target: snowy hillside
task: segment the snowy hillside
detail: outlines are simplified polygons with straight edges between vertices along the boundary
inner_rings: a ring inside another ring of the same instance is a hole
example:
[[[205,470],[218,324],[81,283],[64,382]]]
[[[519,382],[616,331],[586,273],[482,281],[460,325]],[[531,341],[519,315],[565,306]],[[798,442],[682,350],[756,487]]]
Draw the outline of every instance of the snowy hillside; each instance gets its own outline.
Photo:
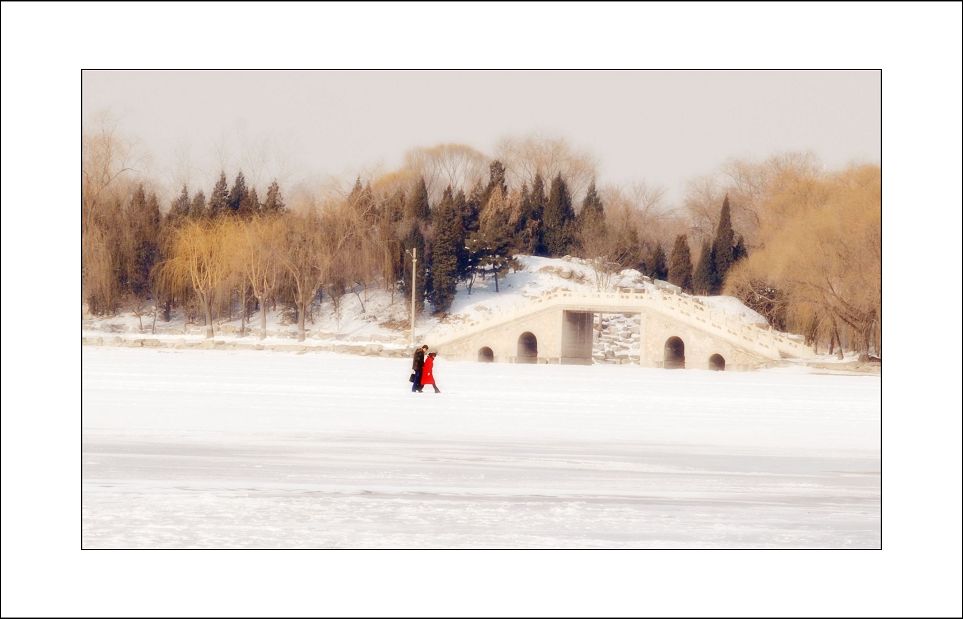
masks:
[[[457,293],[449,312],[441,316],[433,316],[430,303],[417,319],[416,334],[455,332],[462,326],[502,313],[507,313],[536,299],[560,290],[594,292],[598,289],[592,268],[586,261],[576,258],[553,259],[530,256],[517,256],[519,268],[499,278],[497,293],[494,279],[476,279],[470,291],[464,282],[459,284]],[[321,303],[314,305],[305,346],[318,348],[372,354],[392,354],[407,350],[409,334],[409,300],[400,292],[391,293],[378,287],[358,289],[343,296],[340,302],[340,312],[336,313],[330,298],[324,296]],[[111,339],[203,340],[205,331],[202,322],[188,324],[181,310],[174,311],[170,322],[164,322],[158,309],[156,320],[150,307],[139,315],[129,311],[110,317],[84,317],[82,337],[93,343]],[[216,322],[215,333],[217,340],[230,343],[272,346],[291,343],[298,336],[295,316],[279,305],[277,309],[269,311],[267,321],[268,339],[258,340],[259,314],[250,315],[247,335],[239,336],[241,324],[239,312]],[[750,322],[765,324],[765,319],[733,297],[695,297],[713,309]],[[636,290],[649,287],[675,288],[666,282],[654,282],[637,271],[629,269],[610,277],[606,289],[628,288]]]
[[[443,322],[456,324],[461,320],[472,319],[506,311],[549,293],[561,290],[592,292],[598,290],[593,270],[587,262],[578,258],[553,259],[530,256],[517,256],[522,268],[517,272],[511,273],[499,281],[500,292],[496,293],[493,279],[474,284],[470,296],[462,285],[448,316]],[[766,324],[766,319],[732,297],[694,297],[710,304],[713,308],[751,322]],[[626,269],[615,275],[608,282],[607,290],[653,288],[657,286],[674,288],[670,283],[654,281],[633,269]]]

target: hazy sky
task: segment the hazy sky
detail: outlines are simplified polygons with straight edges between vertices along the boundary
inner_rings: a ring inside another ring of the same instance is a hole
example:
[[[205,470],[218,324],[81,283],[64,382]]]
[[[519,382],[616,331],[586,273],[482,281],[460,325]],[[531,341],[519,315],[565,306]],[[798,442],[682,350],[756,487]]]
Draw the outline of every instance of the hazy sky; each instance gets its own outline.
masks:
[[[729,157],[759,158],[789,150],[810,150],[831,168],[853,161],[880,161],[880,75],[879,71],[161,71],[84,71],[83,76],[84,118],[109,109],[124,134],[137,138],[142,151],[151,154],[143,169],[171,188],[185,181],[208,192],[222,166],[231,177],[240,168],[261,187],[277,174],[286,183],[354,175],[373,166],[396,167],[408,148],[460,141],[490,154],[501,137],[534,133],[566,139],[597,157],[600,183],[644,181],[666,187],[673,203],[682,196],[687,179],[712,172]]]

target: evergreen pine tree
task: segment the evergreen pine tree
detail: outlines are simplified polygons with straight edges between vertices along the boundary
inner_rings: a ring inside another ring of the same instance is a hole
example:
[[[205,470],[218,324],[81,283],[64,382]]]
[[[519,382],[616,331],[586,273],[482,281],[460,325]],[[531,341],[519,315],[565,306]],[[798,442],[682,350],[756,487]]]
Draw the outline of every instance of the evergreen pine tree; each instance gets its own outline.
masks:
[[[361,181],[360,176],[356,176],[356,181],[351,191],[348,196],[349,203],[354,204],[358,202],[360,198],[363,191],[363,187]]]
[[[250,217],[260,213],[262,208],[255,187],[249,188],[241,202],[238,213],[243,216]]]
[[[403,225],[406,197],[404,189],[399,188],[384,202],[379,225],[384,239],[386,239],[385,270],[386,284],[390,283],[392,291],[398,288],[397,283],[401,283],[404,290],[405,259],[410,260],[403,251],[407,232]]]
[[[432,284],[430,297],[436,313],[444,312],[449,309],[456,292],[458,277],[458,246],[462,242],[461,217],[456,209],[451,187],[447,187],[441,200],[432,211],[432,221],[435,237],[432,244],[431,269]]]
[[[596,185],[593,179],[590,185],[583,200],[582,208],[577,217],[579,231],[587,228],[604,222],[604,208],[596,189]]]
[[[712,248],[708,242],[704,242],[702,246],[701,254],[693,276],[692,287],[695,294],[704,295],[710,295],[714,294],[717,286],[717,279],[715,271],[715,262]]]
[[[511,212],[510,221],[512,232],[512,250],[518,253],[532,254],[531,241],[529,233],[529,228],[531,209],[530,193],[527,184],[523,184],[522,188],[517,200],[513,201],[514,210]]]
[[[668,277],[669,282],[678,286],[687,292],[691,292],[692,288],[692,266],[687,236],[683,234],[676,237],[669,264]]]
[[[148,276],[155,263],[159,260],[160,254],[159,241],[161,221],[162,219],[160,209],[159,201],[156,193],[151,192],[148,197],[144,221],[145,225],[144,237],[147,248],[145,252],[145,272]]]
[[[128,292],[133,292],[138,288],[137,259],[137,249],[140,242],[143,215],[146,211],[147,199],[143,184],[139,184],[132,194],[124,212],[126,220],[125,235],[122,251],[118,251],[119,273],[119,279],[122,289]]]
[[[219,178],[212,191],[209,204],[209,212],[211,216],[220,216],[228,211],[228,197],[229,195],[225,173],[222,171]]]
[[[416,311],[420,312],[424,309],[425,295],[425,275],[426,271],[425,264],[427,263],[425,249],[425,240],[420,227],[417,222],[413,221],[402,243],[403,250],[402,254],[403,268],[402,288],[407,300],[411,295],[412,273],[412,258],[410,253],[413,249],[417,249],[417,271],[415,277],[416,292],[415,293]]]
[[[466,214],[469,212],[468,201],[463,190],[459,190],[454,198],[454,212],[458,219],[457,229],[459,234],[456,246],[457,268],[456,275],[458,279],[464,279],[467,273],[468,261],[468,254],[466,245],[469,232],[466,225]],[[477,213],[476,215],[476,226],[477,224]]]
[[[160,224],[160,210],[159,201],[156,193],[152,192],[148,197],[147,204],[147,219],[152,227]]]
[[[247,194],[247,189],[245,179],[243,173],[239,171],[235,179],[235,181],[228,195],[227,202],[228,211],[232,214],[238,214],[241,209],[242,203]]]
[[[518,196],[507,197],[500,188],[496,186],[480,216],[479,230],[472,235],[467,243],[469,250],[469,261],[477,271],[494,277],[495,289],[499,291],[498,277],[506,272],[512,263],[510,214],[512,207],[511,200],[517,200]]]
[[[740,235],[737,239],[736,243],[733,249],[733,264],[737,263],[748,256],[748,251],[745,245],[743,237]]]
[[[142,184],[135,192],[128,209],[128,219],[130,223],[131,247],[132,253],[128,267],[127,281],[130,292],[142,299],[150,295],[150,273],[160,256],[158,241],[160,234],[160,208],[156,193],[146,196]]]
[[[185,218],[190,214],[191,204],[186,184],[182,186],[182,191],[176,199],[172,201],[170,209],[168,213],[168,218],[174,220]]]
[[[657,242],[651,256],[649,263],[649,274],[652,278],[665,281],[668,277],[668,267],[666,261],[666,255],[661,243]]]
[[[199,191],[195,194],[191,204],[189,214],[190,218],[195,219],[199,219],[208,215],[207,201],[203,191]]]
[[[429,300],[433,298],[433,289],[434,281],[432,276],[433,268],[433,249],[435,232],[430,221],[420,224],[424,242],[422,255],[423,259],[419,267],[422,271],[424,278],[424,296],[425,300]]]
[[[532,254],[539,256],[546,256],[547,252],[544,239],[544,225],[543,221],[545,208],[547,204],[547,198],[545,192],[544,181],[540,173],[536,173],[531,192],[529,197],[531,205],[530,212],[530,217],[532,229],[531,234],[533,241]]]
[[[421,177],[415,185],[415,188],[408,197],[408,201],[405,205],[405,217],[419,221],[428,221],[428,218],[431,213],[431,208],[428,203],[428,187],[425,183],[425,179]]]
[[[731,214],[728,193],[724,199],[721,211],[720,218],[715,237],[712,244],[713,262],[713,287],[710,294],[718,294],[729,270],[735,261],[734,252],[734,234],[731,222]]]
[[[465,203],[463,213],[463,223],[467,235],[478,231],[479,227],[479,220],[482,207],[487,201],[485,197],[486,191],[485,187],[479,182],[474,186]]]
[[[635,265],[634,268],[642,274],[651,277],[652,270],[651,263],[652,257],[651,252],[642,252]]]
[[[566,183],[560,173],[552,181],[549,197],[543,214],[543,235],[548,257],[559,257],[568,253],[571,249],[573,241],[573,233],[572,229],[575,216],[569,191]]]
[[[508,196],[508,190],[505,177],[505,169],[503,164],[498,160],[494,160],[490,165],[490,178],[486,190],[484,202],[487,202],[496,188],[501,190],[503,196]]]
[[[398,188],[385,204],[385,215],[389,221],[393,223],[397,229],[399,223],[404,220],[405,206],[407,203],[407,197],[404,189]]]
[[[597,193],[595,184],[593,180],[587,191],[580,211],[576,217],[573,227],[574,245],[578,245],[582,256],[588,258],[585,254],[585,250],[581,246],[584,233],[595,237],[606,227],[603,203]],[[633,242],[619,231],[620,242],[628,244]]]
[[[464,247],[459,263],[459,278],[466,282],[469,294],[479,269],[480,251],[481,244],[479,230],[481,209],[484,197],[487,191],[485,186],[478,181],[462,205],[462,218],[464,233]]]
[[[285,207],[284,203],[277,180],[274,180],[269,187],[267,193],[265,201],[262,206],[261,210],[265,213],[279,213],[284,211]]]

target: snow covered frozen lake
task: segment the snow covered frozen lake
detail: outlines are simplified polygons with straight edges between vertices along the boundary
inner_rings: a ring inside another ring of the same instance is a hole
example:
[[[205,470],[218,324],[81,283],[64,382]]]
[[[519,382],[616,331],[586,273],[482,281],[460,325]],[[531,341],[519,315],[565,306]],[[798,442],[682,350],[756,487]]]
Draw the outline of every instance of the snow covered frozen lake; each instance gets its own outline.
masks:
[[[646,369],[628,365],[564,366],[455,363],[439,357],[435,374],[443,393],[412,394],[407,379],[410,360],[308,353],[83,347],[82,542],[84,548],[872,548],[880,547],[880,376],[830,375],[803,368],[784,368],[745,373]]]

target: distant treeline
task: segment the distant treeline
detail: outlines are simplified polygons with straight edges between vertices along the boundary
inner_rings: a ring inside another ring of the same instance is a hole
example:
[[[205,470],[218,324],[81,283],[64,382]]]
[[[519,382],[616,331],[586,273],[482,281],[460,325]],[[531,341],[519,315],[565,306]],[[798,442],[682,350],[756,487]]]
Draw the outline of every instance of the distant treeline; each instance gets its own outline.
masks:
[[[261,196],[239,171],[231,185],[222,171],[209,194],[183,186],[164,213],[150,182],[125,169],[123,146],[112,133],[85,134],[82,198],[83,301],[90,314],[111,314],[123,308],[144,312],[153,307],[168,321],[174,308],[181,308],[188,320],[206,323],[210,337],[217,318],[240,315],[244,332],[251,316],[259,314],[261,338],[266,334],[266,307],[282,305],[295,315],[302,340],[321,295],[327,295],[338,313],[342,296],[354,292],[363,303],[374,286],[410,298],[412,252],[417,252],[416,300],[420,312],[427,301],[436,314],[448,311],[460,281],[470,290],[477,278],[492,278],[496,288],[517,254],[553,257],[577,255],[590,261],[600,290],[619,270],[630,267],[696,294],[733,294],[764,315],[777,328],[803,333],[815,345],[879,353],[879,168],[867,165],[826,174],[807,156],[781,156],[760,164],[730,163],[723,182],[710,178],[693,181],[684,208],[671,213],[661,202],[663,193],[643,186],[596,188],[594,163],[559,140],[505,140],[493,161],[466,146],[449,144],[410,151],[401,170],[356,180],[352,189],[288,206],[277,180]]]

